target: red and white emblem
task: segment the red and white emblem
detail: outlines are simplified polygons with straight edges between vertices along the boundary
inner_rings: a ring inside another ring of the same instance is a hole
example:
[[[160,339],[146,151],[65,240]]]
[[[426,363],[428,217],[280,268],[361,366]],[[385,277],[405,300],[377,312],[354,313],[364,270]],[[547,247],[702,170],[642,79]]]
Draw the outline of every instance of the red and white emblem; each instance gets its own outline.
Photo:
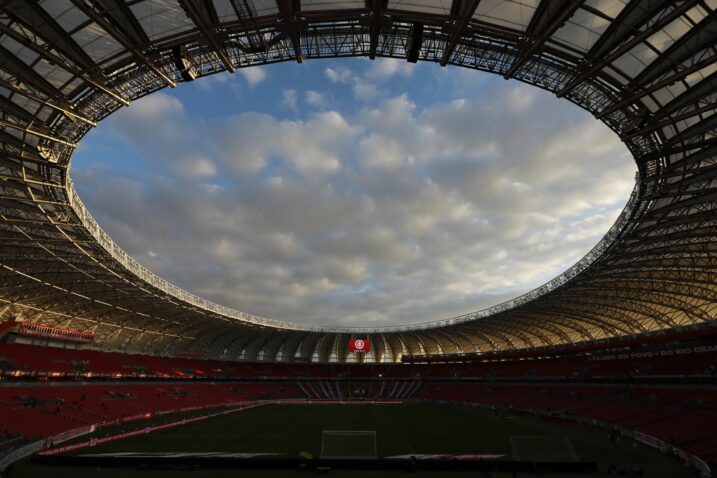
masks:
[[[366,352],[370,351],[370,341],[367,339],[351,339],[349,343],[349,352]]]

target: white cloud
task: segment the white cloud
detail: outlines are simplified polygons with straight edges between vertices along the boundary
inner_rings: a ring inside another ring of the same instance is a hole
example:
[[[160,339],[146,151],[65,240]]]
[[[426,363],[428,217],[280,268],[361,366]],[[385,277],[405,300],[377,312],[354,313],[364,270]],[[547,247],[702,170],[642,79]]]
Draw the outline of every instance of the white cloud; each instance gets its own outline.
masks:
[[[219,73],[201,78],[196,81],[197,88],[203,91],[208,92],[214,90],[216,86],[224,87],[230,83],[230,74],[227,72]]]
[[[326,108],[327,104],[326,100],[323,94],[317,91],[311,90],[307,90],[305,94],[305,102],[311,106],[317,108]]]
[[[178,170],[182,175],[191,179],[202,179],[212,177],[217,174],[217,167],[212,161],[206,158],[197,158],[193,159],[189,158],[182,161],[177,167]]]
[[[465,313],[501,301],[540,284],[574,263],[602,237],[626,200],[633,183],[634,164],[615,134],[575,107],[527,86],[499,82],[478,99],[467,97],[421,107],[407,95],[383,99],[379,96],[350,112],[316,111],[296,121],[251,111],[215,120],[191,118],[177,99],[159,92],[110,117],[102,126],[160,166],[163,173],[133,176],[96,167],[72,171],[81,194],[110,234],[133,255],[164,277],[210,299],[256,314],[288,320],[354,325],[416,322]],[[326,76],[353,88],[358,84],[348,72],[334,67],[325,69]],[[287,102],[318,105],[322,96],[294,91]]]
[[[265,80],[267,76],[267,71],[262,67],[258,66],[249,67],[240,69],[239,72],[245,79],[250,86],[254,86],[260,83]]]
[[[516,86],[510,90],[508,94],[505,102],[510,109],[514,111],[520,111],[525,110],[531,106],[536,98],[538,93],[538,90],[534,88],[530,89],[522,87]]]
[[[133,119],[141,121],[153,121],[157,119],[170,119],[177,115],[184,115],[184,108],[181,102],[177,99],[164,92],[160,92],[153,95],[143,97],[132,104],[127,113]]]
[[[199,126],[190,121],[181,102],[177,99],[164,92],[158,92],[135,102],[121,114],[112,116],[104,123],[109,129],[110,133],[128,142],[145,158],[151,159],[177,174],[188,179],[201,179],[213,176],[217,173],[216,165],[205,154],[201,139],[202,134]]]
[[[259,173],[273,161],[280,164],[274,166],[303,174],[320,176],[332,173],[339,169],[342,157],[350,148],[353,138],[360,133],[360,128],[350,125],[343,116],[334,111],[313,113],[306,121],[279,120],[272,116],[253,113],[241,114],[212,126],[211,131],[207,132],[207,138],[220,145],[217,149],[223,162],[240,176]]]
[[[382,96],[382,90],[377,86],[376,82],[387,78],[396,74],[403,74],[403,70],[390,61],[378,60],[379,62],[369,67],[362,73],[358,73],[344,66],[328,67],[324,69],[324,74],[331,82],[350,86],[353,97],[362,102],[372,102]]]
[[[361,72],[357,72],[342,65],[324,68],[324,75],[332,82],[346,85],[351,88],[351,93],[356,100],[367,103],[371,103],[384,96],[385,89],[378,84],[394,76],[408,77],[414,73],[416,66],[407,62],[391,58],[380,58],[371,62],[370,65]]]
[[[298,110],[298,105],[297,103],[298,97],[297,93],[295,89],[283,89],[282,92],[282,100],[281,104],[285,107],[296,113]]]
[[[352,91],[355,98],[361,101],[367,102],[375,99],[379,96],[379,92],[376,85],[371,83],[357,82],[352,86]]]
[[[324,72],[326,77],[330,80],[335,83],[348,83],[352,81],[353,75],[350,69],[342,66],[333,68],[329,67],[325,68]]]
[[[398,75],[398,76],[407,77],[412,75],[417,67],[417,64],[408,63],[407,61],[393,58],[378,58],[372,62],[370,67],[366,70],[366,77],[378,80],[383,80]]]

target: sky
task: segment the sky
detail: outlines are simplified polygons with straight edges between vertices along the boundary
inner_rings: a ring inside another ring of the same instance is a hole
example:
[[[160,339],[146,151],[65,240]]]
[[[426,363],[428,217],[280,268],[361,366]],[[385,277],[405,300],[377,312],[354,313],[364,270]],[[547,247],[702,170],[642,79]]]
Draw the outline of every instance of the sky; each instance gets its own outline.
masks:
[[[417,323],[452,317],[497,304],[541,285],[574,264],[600,240],[621,211],[634,184],[635,163],[615,134],[578,107],[531,86],[472,70],[396,60],[339,59],[277,64],[215,75],[154,93],[111,115],[82,140],[73,158],[71,172],[78,193],[102,227],[131,255],[168,281],[215,302],[264,317],[309,324],[367,327]]]

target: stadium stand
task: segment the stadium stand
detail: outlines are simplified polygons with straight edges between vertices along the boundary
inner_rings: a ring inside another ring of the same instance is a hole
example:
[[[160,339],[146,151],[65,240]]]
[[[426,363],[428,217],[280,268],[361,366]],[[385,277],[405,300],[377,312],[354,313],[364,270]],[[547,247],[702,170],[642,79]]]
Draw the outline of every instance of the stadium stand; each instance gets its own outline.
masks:
[[[161,357],[0,343],[0,358],[4,382],[0,388],[0,450],[88,425],[113,424],[170,413],[263,400],[308,400],[325,401],[408,400],[467,403],[473,406],[495,407],[522,413],[536,413],[556,419],[568,419],[592,426],[597,424],[642,432],[712,461],[717,458],[717,388],[714,384],[717,354],[709,338],[627,349],[584,352],[574,351],[549,357],[531,355],[503,358],[495,354],[484,360],[473,357],[465,363],[345,364],[313,364],[245,363],[187,358]]]
[[[49,437],[65,431],[93,424],[112,424],[151,417],[158,413],[181,412],[205,408],[220,407],[241,402],[282,398],[299,398],[303,396],[294,384],[286,382],[270,383],[178,384],[174,383],[134,384],[75,384],[56,386],[44,386],[40,384],[26,384],[22,386],[0,387],[0,430],[6,437],[20,437],[28,439]]]
[[[555,417],[567,417],[604,422],[618,427],[637,431],[653,436],[712,461],[717,457],[717,389],[698,393],[699,399],[695,399],[697,388],[685,385],[577,385],[553,383],[527,384],[442,383],[425,385],[418,397],[425,400],[469,402],[476,405],[492,406],[527,412],[542,412]]]
[[[412,365],[380,364],[351,365],[347,364],[306,364],[294,363],[258,364],[197,359],[160,357],[16,344],[0,344],[0,374],[7,376],[91,377],[174,378],[178,379],[241,378],[271,377],[278,378],[316,378],[373,379],[377,377],[403,379],[420,378],[524,378],[627,379],[646,380],[666,376],[676,380],[679,376],[708,379],[717,376],[717,348],[710,339],[709,343],[691,342],[675,345],[593,353],[588,354],[571,352],[556,356],[526,355],[519,357],[491,356],[485,359],[472,359],[459,363],[416,363]]]

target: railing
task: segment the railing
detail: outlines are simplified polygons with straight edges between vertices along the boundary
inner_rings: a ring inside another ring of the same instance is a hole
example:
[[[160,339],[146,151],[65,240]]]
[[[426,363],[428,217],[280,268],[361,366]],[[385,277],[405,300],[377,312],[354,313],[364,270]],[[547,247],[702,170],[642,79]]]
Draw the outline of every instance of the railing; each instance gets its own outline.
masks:
[[[22,447],[12,450],[8,453],[0,458],[0,477],[6,468],[14,462],[21,460],[42,449],[45,445],[45,440],[40,440],[28,444]]]
[[[576,263],[560,275],[539,287],[513,299],[485,309],[441,320],[395,326],[373,327],[342,327],[307,325],[265,318],[247,313],[211,302],[176,286],[155,274],[131,257],[111,239],[107,233],[100,227],[82,202],[74,189],[72,181],[68,178],[66,187],[70,205],[82,224],[90,234],[107,252],[114,259],[136,276],[157,289],[191,305],[225,317],[253,324],[291,330],[333,333],[375,333],[412,331],[450,326],[491,316],[525,304],[562,286],[584,271],[612,245],[630,220],[639,196],[639,181],[637,181],[629,199],[618,218],[601,240],[584,256]]]

